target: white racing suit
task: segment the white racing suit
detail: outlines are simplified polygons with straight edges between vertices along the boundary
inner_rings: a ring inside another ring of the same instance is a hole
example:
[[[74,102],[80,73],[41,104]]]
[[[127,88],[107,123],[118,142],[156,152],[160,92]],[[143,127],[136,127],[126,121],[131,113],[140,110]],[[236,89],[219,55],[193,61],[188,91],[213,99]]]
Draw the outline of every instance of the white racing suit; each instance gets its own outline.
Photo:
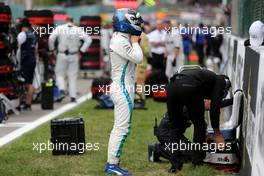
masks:
[[[138,43],[130,43],[130,36],[131,35],[119,32],[115,32],[112,37],[110,44],[111,73],[113,82],[112,81],[110,92],[111,97],[114,103],[114,125],[110,136],[108,148],[108,163],[113,164],[118,164],[120,156],[122,155],[122,151],[124,143],[131,130],[131,124],[133,108],[134,98],[135,70],[136,64],[143,62],[143,54],[141,49]]]
[[[79,50],[84,53],[90,45],[92,41],[90,37],[80,28],[76,26],[71,23],[67,23],[57,27],[55,29],[49,38],[49,49],[54,51],[55,47],[55,41],[58,40],[57,53],[58,51],[55,69],[56,77],[57,84],[60,90],[65,90],[65,77],[67,74],[69,86],[69,94],[71,98],[76,98],[76,83],[78,75],[79,67]],[[83,43],[80,49],[81,41],[83,39]]]
[[[178,31],[179,30],[173,29],[171,33],[167,33],[165,37],[165,46],[167,54],[166,67],[165,73],[168,78],[171,78],[177,71],[180,67],[184,65],[184,61],[183,48],[182,38]],[[176,59],[176,64],[174,67],[172,64],[174,60],[175,56],[175,52],[176,48],[179,48],[179,53],[177,58]]]

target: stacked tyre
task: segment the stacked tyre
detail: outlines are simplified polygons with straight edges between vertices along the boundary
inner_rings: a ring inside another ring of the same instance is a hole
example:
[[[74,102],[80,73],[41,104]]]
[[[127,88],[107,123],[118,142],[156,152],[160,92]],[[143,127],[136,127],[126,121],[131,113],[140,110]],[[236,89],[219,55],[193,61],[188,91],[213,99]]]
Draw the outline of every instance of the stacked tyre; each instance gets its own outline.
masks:
[[[28,19],[30,23],[33,27],[34,29],[34,33],[39,36],[38,46],[39,50],[47,49],[48,45],[48,39],[49,35],[52,31],[54,27],[54,21],[53,16],[54,16],[52,11],[48,10],[28,10],[24,12],[24,14]]]
[[[86,52],[81,56],[80,69],[85,71],[86,70],[97,70],[101,68],[101,52],[100,43],[101,37],[100,33],[101,25],[101,20],[100,16],[81,16],[80,21],[80,27],[82,27],[88,35],[90,35],[92,39],[92,42],[90,46]]]
[[[11,45],[9,42],[10,41],[9,36],[9,32],[11,21],[11,12],[10,7],[3,4],[0,4],[0,94],[4,94],[6,96],[10,99],[18,98],[15,89],[14,82],[13,84],[14,79],[13,79],[15,72],[14,66],[10,59]]]
[[[9,31],[9,29],[11,22],[11,12],[10,7],[3,4],[0,4],[0,32],[2,33],[6,33],[6,35]]]
[[[29,20],[30,24],[34,25],[47,27],[49,26],[53,26],[54,24],[53,16],[53,12],[50,10],[28,10],[24,12],[24,14]]]
[[[8,56],[9,49],[8,44],[9,41],[8,36],[11,23],[11,12],[10,7],[0,3],[0,58],[1,60],[5,60]]]

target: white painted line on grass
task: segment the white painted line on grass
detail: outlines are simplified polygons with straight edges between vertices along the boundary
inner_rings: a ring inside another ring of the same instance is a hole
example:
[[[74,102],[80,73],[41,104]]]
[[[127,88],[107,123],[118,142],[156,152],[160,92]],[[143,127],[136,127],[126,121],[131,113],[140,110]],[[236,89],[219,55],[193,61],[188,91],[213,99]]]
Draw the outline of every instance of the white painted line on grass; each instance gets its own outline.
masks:
[[[69,103],[63,106],[56,110],[55,110],[48,114],[43,116],[36,120],[14,131],[0,138],[0,147],[4,146],[5,145],[19,137],[28,132],[34,129],[44,123],[49,121],[58,116],[76,107],[87,100],[91,99],[92,97],[92,93],[90,93],[88,94],[83,96],[78,99],[76,103]]]

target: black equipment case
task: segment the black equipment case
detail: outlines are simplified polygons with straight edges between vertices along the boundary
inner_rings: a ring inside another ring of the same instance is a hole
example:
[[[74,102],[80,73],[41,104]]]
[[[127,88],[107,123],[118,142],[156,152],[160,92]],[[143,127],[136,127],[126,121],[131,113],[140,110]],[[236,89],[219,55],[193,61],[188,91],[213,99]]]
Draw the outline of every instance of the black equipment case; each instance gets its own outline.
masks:
[[[54,99],[54,87],[53,82],[45,82],[47,83],[42,83],[41,100],[41,108],[44,109],[53,109]]]
[[[66,118],[62,119],[55,119],[51,121],[51,141],[53,144],[53,149],[52,153],[53,155],[74,154],[79,154],[84,152],[83,147],[84,149],[85,143],[85,132],[84,123],[85,125],[83,118]],[[83,148],[79,147],[81,144]]]

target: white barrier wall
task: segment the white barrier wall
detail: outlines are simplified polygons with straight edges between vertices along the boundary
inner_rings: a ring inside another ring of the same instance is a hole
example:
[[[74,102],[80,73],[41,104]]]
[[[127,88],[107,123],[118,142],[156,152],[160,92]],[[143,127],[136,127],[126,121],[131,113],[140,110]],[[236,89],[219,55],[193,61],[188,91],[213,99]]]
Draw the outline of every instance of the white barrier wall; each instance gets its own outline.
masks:
[[[227,74],[230,78],[232,82],[232,86],[233,92],[238,89],[243,89],[245,95],[244,102],[244,111],[242,125],[240,129],[242,129],[239,136],[242,143],[241,148],[241,152],[243,156],[242,160],[242,164],[241,175],[264,176],[264,47],[253,48],[249,47],[244,47],[244,39],[239,38],[232,35],[225,35],[222,48],[223,58],[224,63],[221,68],[221,72]]]
[[[264,46],[261,52],[260,50],[260,61],[259,66],[260,64],[259,70],[259,74],[257,99],[256,124],[255,135],[254,154],[252,166],[252,175],[255,176],[263,176],[264,174]]]

